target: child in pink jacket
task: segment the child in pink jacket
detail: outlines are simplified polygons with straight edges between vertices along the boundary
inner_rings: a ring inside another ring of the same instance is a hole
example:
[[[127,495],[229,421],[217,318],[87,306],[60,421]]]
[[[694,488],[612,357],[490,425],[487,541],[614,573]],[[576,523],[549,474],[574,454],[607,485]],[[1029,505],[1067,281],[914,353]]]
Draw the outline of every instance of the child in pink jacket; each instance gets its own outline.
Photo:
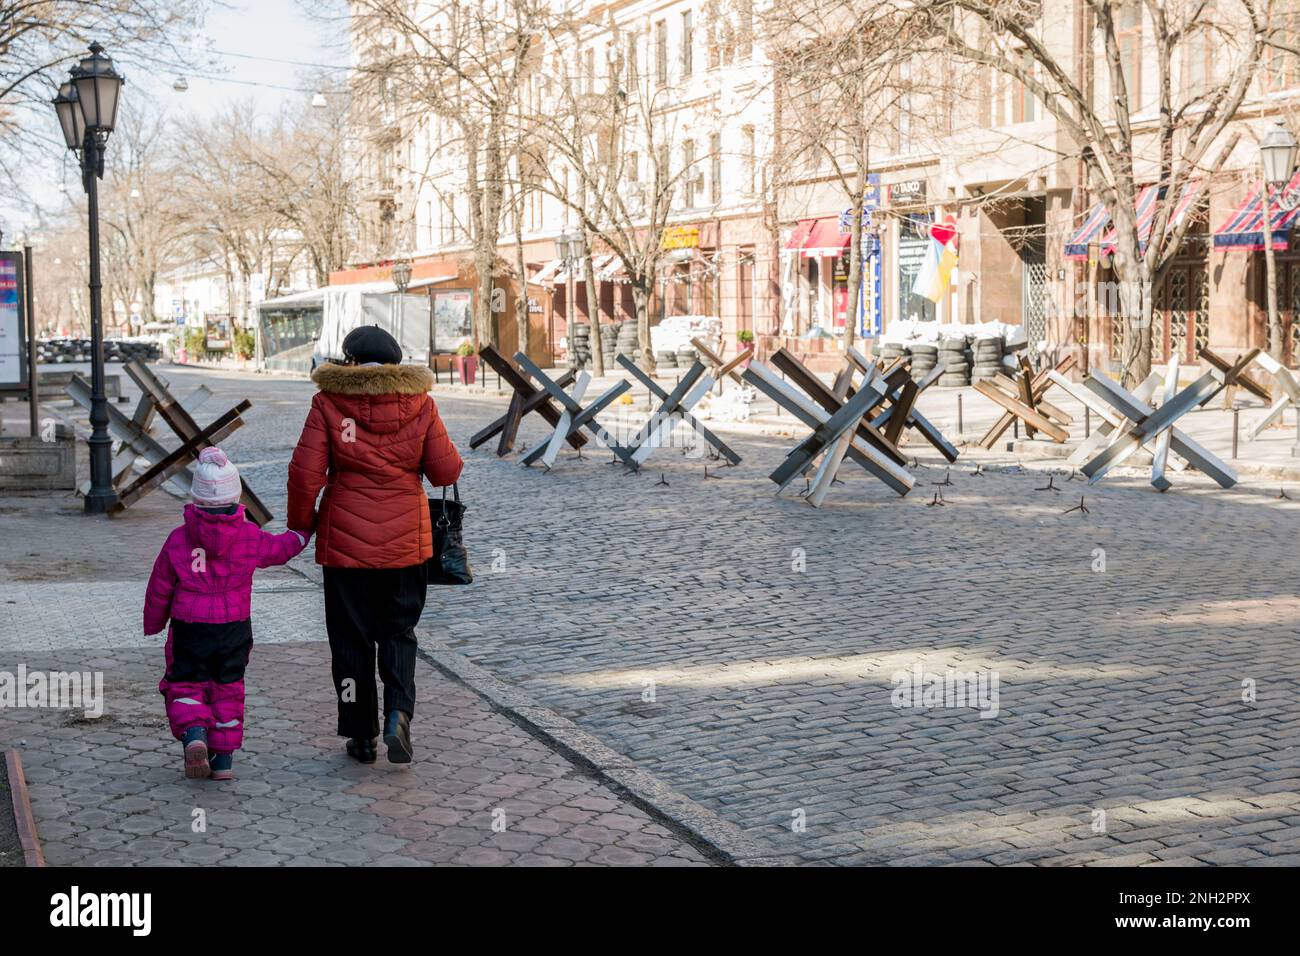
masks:
[[[184,508],[184,524],[171,532],[155,562],[145,597],[144,634],[156,634],[170,621],[165,651],[167,671],[160,683],[172,734],[183,743],[186,778],[233,780],[233,752],[241,747],[244,725],[244,674],[252,647],[250,612],[252,580],[255,570],[286,563],[304,549],[311,532],[287,531],[278,535],[262,530],[246,518],[240,499],[243,487],[237,470],[218,447],[205,448],[200,454],[191,489],[192,502]]]

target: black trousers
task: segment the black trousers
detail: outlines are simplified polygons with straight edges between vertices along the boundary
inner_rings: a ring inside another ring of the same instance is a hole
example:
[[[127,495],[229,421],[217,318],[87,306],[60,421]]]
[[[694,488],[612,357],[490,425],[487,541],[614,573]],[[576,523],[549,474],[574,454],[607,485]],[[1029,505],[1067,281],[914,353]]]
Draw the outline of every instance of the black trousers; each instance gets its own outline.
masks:
[[[350,738],[373,738],[379,735],[379,709],[375,681],[376,660],[384,687],[383,713],[399,710],[413,716],[416,693],[414,674],[417,642],[414,629],[423,611],[427,593],[427,572],[425,564],[397,569],[323,568],[326,623],[332,658],[332,672],[338,700],[338,735]]]

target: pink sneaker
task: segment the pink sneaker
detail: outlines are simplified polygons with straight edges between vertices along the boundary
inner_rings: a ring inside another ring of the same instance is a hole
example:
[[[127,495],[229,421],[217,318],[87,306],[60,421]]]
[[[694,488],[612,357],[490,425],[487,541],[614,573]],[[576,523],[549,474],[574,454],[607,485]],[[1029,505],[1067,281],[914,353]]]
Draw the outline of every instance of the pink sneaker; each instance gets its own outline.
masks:
[[[209,762],[209,755],[206,741],[202,739],[195,739],[186,743],[184,751],[185,775],[187,779],[207,779],[211,773]]]

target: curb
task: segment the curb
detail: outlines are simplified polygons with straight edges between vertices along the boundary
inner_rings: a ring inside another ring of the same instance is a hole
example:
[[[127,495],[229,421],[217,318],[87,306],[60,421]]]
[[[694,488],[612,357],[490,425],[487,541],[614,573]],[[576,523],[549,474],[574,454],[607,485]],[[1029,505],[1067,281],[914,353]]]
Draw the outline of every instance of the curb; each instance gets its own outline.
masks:
[[[27,867],[42,867],[46,865],[31,808],[30,801],[19,751],[15,749],[10,749],[5,752],[6,770],[10,789],[12,793],[12,804],[20,843]]]
[[[760,845],[738,827],[635,766],[628,757],[612,749],[516,687],[501,680],[425,632],[419,629],[418,655],[447,676],[475,691],[500,713],[577,764],[591,771],[600,781],[680,835],[718,864],[733,866],[762,865],[773,856],[772,849]]]

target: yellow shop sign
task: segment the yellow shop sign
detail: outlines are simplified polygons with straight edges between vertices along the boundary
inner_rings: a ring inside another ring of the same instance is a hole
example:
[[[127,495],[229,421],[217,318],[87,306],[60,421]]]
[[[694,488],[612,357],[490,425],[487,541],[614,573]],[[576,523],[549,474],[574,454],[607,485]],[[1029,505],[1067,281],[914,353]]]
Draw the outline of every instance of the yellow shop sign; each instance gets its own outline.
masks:
[[[664,228],[661,239],[661,249],[665,250],[699,248],[699,226],[674,226]]]

